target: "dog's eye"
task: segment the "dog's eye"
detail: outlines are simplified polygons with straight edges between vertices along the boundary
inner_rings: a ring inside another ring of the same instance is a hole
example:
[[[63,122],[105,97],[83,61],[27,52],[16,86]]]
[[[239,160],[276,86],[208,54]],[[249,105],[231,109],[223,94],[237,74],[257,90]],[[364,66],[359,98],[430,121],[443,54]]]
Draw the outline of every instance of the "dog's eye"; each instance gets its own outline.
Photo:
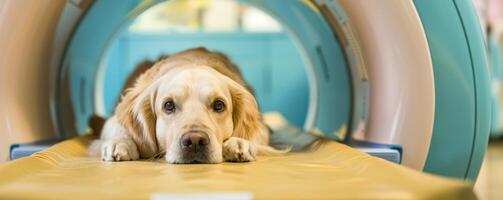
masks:
[[[170,114],[174,112],[175,112],[176,108],[176,106],[173,100],[169,100],[165,102],[163,106],[163,110],[167,113]]]
[[[216,100],[214,101],[212,106],[214,111],[219,113],[224,111],[225,109],[225,103],[221,100],[217,99],[219,100]]]

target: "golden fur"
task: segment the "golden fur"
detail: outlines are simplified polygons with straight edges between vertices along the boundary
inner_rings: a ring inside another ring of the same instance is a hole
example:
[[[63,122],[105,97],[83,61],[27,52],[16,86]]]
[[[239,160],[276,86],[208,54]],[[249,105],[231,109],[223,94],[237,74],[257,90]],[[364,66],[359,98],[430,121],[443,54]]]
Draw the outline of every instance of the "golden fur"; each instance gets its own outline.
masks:
[[[232,111],[232,134],[228,136],[224,135],[222,149],[223,159],[231,161],[251,161],[255,159],[255,151],[259,154],[280,154],[285,152],[276,150],[268,146],[268,131],[265,125],[261,122],[259,109],[252,91],[246,84],[237,68],[230,61],[226,56],[220,53],[211,52],[203,48],[196,48],[181,52],[160,60],[138,77],[134,84],[126,83],[133,86],[125,90],[116,108],[113,119],[107,121],[109,129],[105,124],[101,140],[102,158],[110,161],[131,160],[142,158],[151,158],[165,153],[170,154],[169,149],[158,141],[160,136],[156,132],[158,128],[155,102],[158,95],[154,85],[160,85],[162,80],[173,71],[182,71],[197,68],[211,68],[206,70],[225,82],[231,97]],[[241,144],[233,144],[237,143],[248,143],[250,155],[248,159],[233,160],[234,155],[227,155],[242,151],[234,148],[243,148]],[[128,155],[120,155],[121,148]],[[220,162],[220,158],[210,162]],[[107,131],[120,133],[106,133]],[[211,72],[213,69],[217,73]]]

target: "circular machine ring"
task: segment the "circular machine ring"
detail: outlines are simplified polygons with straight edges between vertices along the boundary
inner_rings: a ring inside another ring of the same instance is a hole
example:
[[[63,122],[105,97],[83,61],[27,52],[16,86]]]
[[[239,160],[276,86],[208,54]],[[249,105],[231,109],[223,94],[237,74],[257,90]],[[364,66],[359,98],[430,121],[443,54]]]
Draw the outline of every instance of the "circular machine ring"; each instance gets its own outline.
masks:
[[[351,120],[352,110],[355,105],[363,105],[355,101],[367,102],[362,97],[352,94],[351,83],[350,79],[351,75],[346,63],[354,60],[347,61],[339,44],[328,24],[312,7],[302,1],[292,1],[286,4],[271,0],[257,2],[253,1],[243,1],[250,3],[267,11],[286,25],[297,40],[306,57],[307,65],[312,68],[307,70],[315,73],[314,79],[311,75],[311,81],[315,80],[316,91],[311,93],[316,95],[310,99],[316,103],[310,110],[311,115],[308,119],[307,128],[316,127],[334,138],[330,133],[334,132],[344,124],[349,124],[351,129]],[[122,21],[126,21],[140,13],[130,14],[127,9],[134,9],[134,4],[119,8],[115,4],[114,11],[120,13],[116,15],[107,13],[107,21],[100,20],[99,14],[111,6],[104,2],[95,2],[84,18],[76,32],[69,47],[66,63],[75,72],[70,74],[72,81],[72,88],[81,88],[81,90],[73,90],[71,96],[74,105],[84,105],[77,114],[76,118],[80,125],[79,130],[87,128],[87,118],[97,109],[93,102],[97,96],[96,91],[96,86],[86,85],[94,83],[93,78],[97,74],[95,66],[99,66],[103,59],[106,48],[116,33],[127,25]],[[414,130],[403,128],[411,125],[400,121],[395,121],[393,131],[383,130],[375,131],[374,137],[378,138],[382,135],[393,135],[381,140],[373,140],[382,143],[404,145],[399,141],[394,141],[404,132],[410,134],[421,132],[423,136],[431,131],[420,131],[431,126],[427,123]],[[417,62],[402,64],[395,66],[416,66]],[[349,49],[357,47],[349,45],[344,47],[346,51],[352,53]],[[415,120],[422,122],[432,121],[431,115],[427,120]],[[366,109],[364,104],[359,110],[364,113]],[[405,112],[398,112],[399,116],[407,116]],[[419,92],[423,97],[419,99],[430,96]],[[380,109],[381,113],[386,113],[387,109]],[[384,123],[381,127],[392,127]],[[84,84],[76,80],[86,80]],[[361,113],[359,120],[366,115]],[[402,98],[400,102],[411,99]],[[413,148],[408,147],[408,151],[412,152]],[[363,74],[365,68],[359,68]],[[402,107],[402,111],[411,111]],[[402,141],[408,138],[402,137]],[[148,5],[153,6],[156,2]],[[359,94],[365,95],[365,89],[364,92]],[[405,103],[399,105],[410,105]],[[380,119],[378,116],[373,119]],[[394,60],[389,58],[384,60]],[[416,119],[406,117],[406,119]],[[404,162],[407,166],[409,162]],[[386,134],[377,134],[382,132]],[[97,31],[96,27],[100,27]]]
[[[0,162],[7,160],[9,150],[8,146],[15,143],[25,143],[55,137],[55,128],[51,121],[50,99],[49,95],[51,88],[48,79],[51,75],[51,50],[59,43],[53,39],[57,25],[55,22],[63,11],[66,2],[60,1],[56,2],[48,0],[30,1],[1,0],[0,5],[0,92],[1,90],[0,100]]]
[[[367,71],[368,77],[369,108],[367,122],[363,135],[359,139],[377,143],[398,145],[403,147],[402,164],[421,171],[426,161],[431,138],[434,117],[435,91],[433,77],[433,69],[427,42],[421,22],[412,1],[388,2],[377,2],[361,0],[349,0],[327,1],[319,0],[318,4],[323,11],[324,15],[340,38],[346,37],[347,44],[353,46],[353,55],[364,60],[355,62],[366,65],[352,68],[360,73]]]
[[[451,1],[404,1],[400,3],[409,4],[410,12],[420,16],[420,23],[425,30],[420,33],[425,33],[431,53],[431,60],[433,64],[435,108],[434,113],[435,119],[432,132],[424,132],[424,134],[431,134],[431,141],[422,140],[429,143],[429,148],[420,150],[421,155],[427,154],[424,170],[432,173],[464,179],[475,180],[478,173],[487,144],[487,136],[489,132],[489,115],[490,111],[488,73],[483,39],[476,16],[470,1],[466,0],[453,0]],[[378,22],[371,20],[391,15],[387,10],[377,5],[370,6],[367,1],[362,5],[353,7],[354,18],[347,6],[356,5],[364,1],[348,1],[344,0],[334,1],[327,1],[319,0],[318,3],[328,5],[334,12],[332,17],[338,14],[334,8],[339,4],[348,14],[350,21],[360,18],[360,22],[355,24],[356,34],[368,34],[377,30],[386,29],[386,24],[375,26]],[[370,94],[369,126],[367,132],[371,134],[386,135],[386,132],[375,132],[372,128],[371,120],[380,119],[372,117],[380,115],[371,109],[375,96]],[[406,138],[410,136],[408,132],[393,132]],[[373,81],[370,71],[370,93],[378,91],[372,89]],[[372,12],[372,8],[376,10],[376,15],[364,17]],[[395,22],[396,18],[390,17],[383,21]],[[405,155],[411,146],[403,146]],[[417,108],[421,108],[422,103],[418,101]],[[368,58],[367,52],[363,50],[364,57]],[[373,37],[369,35],[360,38],[364,39]],[[373,66],[367,61],[368,66],[371,70]],[[372,46],[365,47],[365,41],[363,41],[364,50]],[[368,5],[366,12],[360,12]],[[416,110],[418,114],[423,110]],[[406,46],[401,50],[410,48]],[[401,29],[395,29],[398,33]],[[371,30],[366,32],[361,30]]]
[[[326,133],[333,133],[349,121],[351,113],[351,91],[349,74],[342,51],[330,29],[321,16],[308,5],[301,1],[290,1],[286,4],[270,0],[257,2],[253,1],[241,1],[266,10],[289,28],[290,32],[296,40],[303,54],[310,77],[312,89],[310,100],[310,113],[305,125],[306,128],[316,127]],[[104,1],[96,1],[87,12],[76,31],[67,51],[63,69],[68,69],[72,91],[69,99],[74,106],[77,129],[81,132],[87,129],[87,118],[99,110],[97,101],[102,101],[99,87],[100,69],[96,70],[96,66],[103,68],[107,50],[115,35],[127,26],[129,21],[147,8],[161,1],[150,2],[143,5],[140,9],[135,7],[138,2],[120,6]],[[101,14],[107,14],[107,21],[101,20]],[[328,137],[336,138],[336,136],[329,134]],[[113,7],[113,12],[106,9]],[[133,9],[139,12],[128,12]],[[331,91],[321,93],[318,91]],[[321,107],[317,105],[326,105]]]
[[[356,77],[351,62],[362,64],[348,57],[352,52],[356,58],[361,54],[367,68],[358,67],[360,71],[367,70],[370,83],[370,110],[368,120],[366,139],[382,143],[403,145],[407,159],[416,157],[419,161],[404,162],[405,165],[421,170],[425,156],[428,152],[429,140],[433,118],[432,109],[434,98],[434,90],[429,81],[425,81],[428,87],[421,86],[420,93],[401,93],[400,103],[393,103],[401,106],[392,113],[395,120],[380,121],[389,111],[375,103],[389,104],[396,100],[384,101],[387,95],[396,92],[392,87],[399,88],[383,79],[372,80],[374,76],[388,77],[378,68],[382,66],[395,83],[411,83],[418,88],[417,75],[401,68],[419,68],[423,70],[420,77],[431,80],[431,61],[423,56],[428,53],[428,49],[422,48],[419,61],[407,63],[402,57],[408,47],[389,49],[390,55],[380,58],[376,52],[383,51],[380,47],[395,46],[394,38],[406,42],[418,40],[424,42],[424,36],[416,33],[423,33],[420,26],[415,26],[413,40],[406,34],[380,41],[377,36],[372,36],[372,31],[379,31],[379,37],[385,37],[387,32],[379,29],[388,26],[397,32],[401,32],[401,28],[382,22],[381,27],[375,27],[371,32],[365,32],[367,21],[362,19],[367,18],[371,21],[380,18],[368,15],[357,16],[354,8],[348,15],[351,22],[353,13],[360,20],[354,32],[360,46],[364,47],[361,53],[352,45],[341,47],[331,31],[330,20],[326,21],[318,15],[313,15],[313,9],[303,2],[296,1],[286,4],[271,0],[263,1],[244,1],[265,9],[285,23],[302,48],[307,66],[311,66],[311,81],[315,78],[317,91],[310,93],[315,95],[310,99],[316,102],[311,110],[312,127],[317,127],[329,134],[344,124],[354,124],[366,115],[366,105],[358,103],[365,94],[365,87],[359,88],[362,93],[353,94],[351,81],[348,77]],[[97,1],[83,19],[69,46],[63,68],[74,70],[70,75],[71,88],[82,88],[72,91],[71,99],[74,105],[84,104],[84,109],[76,117],[78,122],[82,122],[80,130],[87,128],[87,118],[96,111],[95,98],[96,66],[99,66],[107,47],[115,34],[128,23],[130,19],[157,2],[149,1],[134,12],[128,12],[136,8],[138,1],[124,5],[106,5],[106,1]],[[413,5],[410,1],[403,1],[403,10],[395,9],[390,13],[381,13],[390,21],[396,20],[400,13],[405,17],[404,21],[409,20],[416,25],[419,21]],[[328,1],[318,0],[317,5],[336,6],[344,4],[350,8],[353,1]],[[385,10],[395,5],[380,4],[373,7],[367,5],[368,11]],[[426,107],[418,106],[424,104],[407,97],[428,98]],[[107,13],[107,22],[99,19],[97,9]],[[360,114],[352,116],[356,105],[360,105]],[[79,81],[86,78],[84,87],[79,87]],[[113,11],[119,14],[110,16],[110,7],[114,7]],[[409,51],[407,58],[418,57]],[[421,142],[413,141],[411,135],[419,138]],[[434,144],[449,145],[446,140]],[[350,63],[352,71],[347,70],[346,62]],[[396,72],[386,61],[393,62]],[[355,6],[364,1],[354,1]],[[377,87],[378,83],[387,87],[381,88]],[[90,48],[80,49],[81,44]],[[309,10],[310,18],[304,15]],[[420,157],[409,152],[418,152]],[[371,81],[377,81],[374,87]],[[423,114],[418,119],[417,113]],[[434,171],[439,174],[447,173]],[[336,12],[330,11],[335,16]],[[413,12],[413,16],[407,15]],[[407,141],[412,142],[408,146]]]
[[[421,18],[429,44],[434,68],[436,97],[434,128],[425,171],[452,177],[468,179],[474,181],[478,174],[487,146],[490,124],[490,82],[485,44],[477,15],[470,0],[429,1],[413,0]]]

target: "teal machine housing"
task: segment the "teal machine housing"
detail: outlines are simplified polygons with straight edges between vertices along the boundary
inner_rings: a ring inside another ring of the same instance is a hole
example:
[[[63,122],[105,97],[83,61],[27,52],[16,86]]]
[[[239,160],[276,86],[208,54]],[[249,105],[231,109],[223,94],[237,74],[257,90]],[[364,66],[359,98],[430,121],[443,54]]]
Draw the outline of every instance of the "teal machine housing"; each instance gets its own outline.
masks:
[[[423,170],[436,174],[470,180],[476,179],[487,144],[490,122],[490,87],[485,48],[483,38],[475,12],[469,0],[437,1],[433,0],[421,1],[414,1],[424,27],[429,44],[433,62],[436,94],[435,124],[427,162]],[[343,125],[352,123],[354,102],[359,100],[352,89],[349,65],[351,61],[345,54],[330,25],[322,15],[302,1],[277,1],[273,0],[253,1],[243,1],[266,11],[283,24],[300,51],[309,83],[309,87],[303,87],[310,96],[304,124],[304,128],[318,128],[330,138],[339,139],[332,133]],[[108,73],[116,73],[112,70],[106,71],[106,58],[111,55],[114,39],[118,37],[138,14],[161,1],[147,1],[131,0],[118,3],[111,1],[96,1],[82,18],[71,39],[59,71],[59,87],[53,100],[53,109],[56,110],[55,121],[59,122],[60,133],[68,133],[68,128],[64,126],[66,120],[72,120],[65,117],[66,111],[57,107],[61,104],[71,104],[77,133],[86,132],[88,118],[97,112],[97,81]],[[336,1],[323,1],[332,8],[337,9]],[[118,94],[107,94],[113,100]],[[104,90],[100,93],[112,93],[113,90]]]
[[[343,53],[329,26],[324,22],[322,17],[307,5],[301,2],[294,2],[285,4],[273,1],[242,1],[265,9],[283,23],[302,51],[300,54],[303,58],[306,72],[315,86],[308,91],[316,94],[314,99],[308,99],[317,105],[331,105],[326,107],[316,106],[309,106],[314,110],[315,116],[300,116],[306,118],[308,128],[315,127],[327,133],[337,130],[344,124],[348,122],[351,114],[351,93],[349,73]],[[106,65],[106,59],[109,55],[114,40],[131,23],[133,18],[149,7],[161,1],[129,1],[111,10],[109,8],[115,4],[109,1],[99,1],[94,3],[76,30],[67,51],[60,71],[69,73],[61,75],[61,80],[65,80],[64,76],[69,76],[71,89],[70,93],[71,103],[74,107],[78,133],[87,130],[87,119],[94,114],[96,106],[95,95],[96,84],[100,67]],[[118,95],[117,92],[107,100],[109,106]],[[60,93],[57,100],[68,98]],[[305,78],[298,80],[283,80],[286,81],[306,81]],[[105,14],[108,20],[102,20]],[[334,135],[327,136],[336,139]],[[109,73],[119,73],[113,71]],[[106,93],[111,91],[102,91]]]
[[[439,1],[426,1],[414,0],[417,10],[423,24],[430,48],[434,70],[436,102],[434,128],[427,161],[424,170],[432,173],[475,180],[477,176],[487,147],[490,123],[490,87],[487,58],[484,40],[477,16],[471,1],[465,0]]]

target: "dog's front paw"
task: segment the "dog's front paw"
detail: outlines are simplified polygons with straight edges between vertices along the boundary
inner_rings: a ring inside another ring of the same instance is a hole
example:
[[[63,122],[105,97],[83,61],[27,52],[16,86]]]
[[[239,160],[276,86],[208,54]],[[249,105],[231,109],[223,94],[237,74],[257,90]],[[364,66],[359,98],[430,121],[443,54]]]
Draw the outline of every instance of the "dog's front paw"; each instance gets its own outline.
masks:
[[[106,161],[110,162],[117,161],[123,161],[138,160],[139,158],[139,153],[137,148],[133,141],[121,140],[117,141],[107,141],[102,144],[102,153],[101,155],[102,161]]]
[[[224,142],[223,147],[223,157],[225,161],[234,162],[246,162],[255,161],[256,159],[256,150],[255,146],[248,141],[244,139],[235,137],[230,138]]]

